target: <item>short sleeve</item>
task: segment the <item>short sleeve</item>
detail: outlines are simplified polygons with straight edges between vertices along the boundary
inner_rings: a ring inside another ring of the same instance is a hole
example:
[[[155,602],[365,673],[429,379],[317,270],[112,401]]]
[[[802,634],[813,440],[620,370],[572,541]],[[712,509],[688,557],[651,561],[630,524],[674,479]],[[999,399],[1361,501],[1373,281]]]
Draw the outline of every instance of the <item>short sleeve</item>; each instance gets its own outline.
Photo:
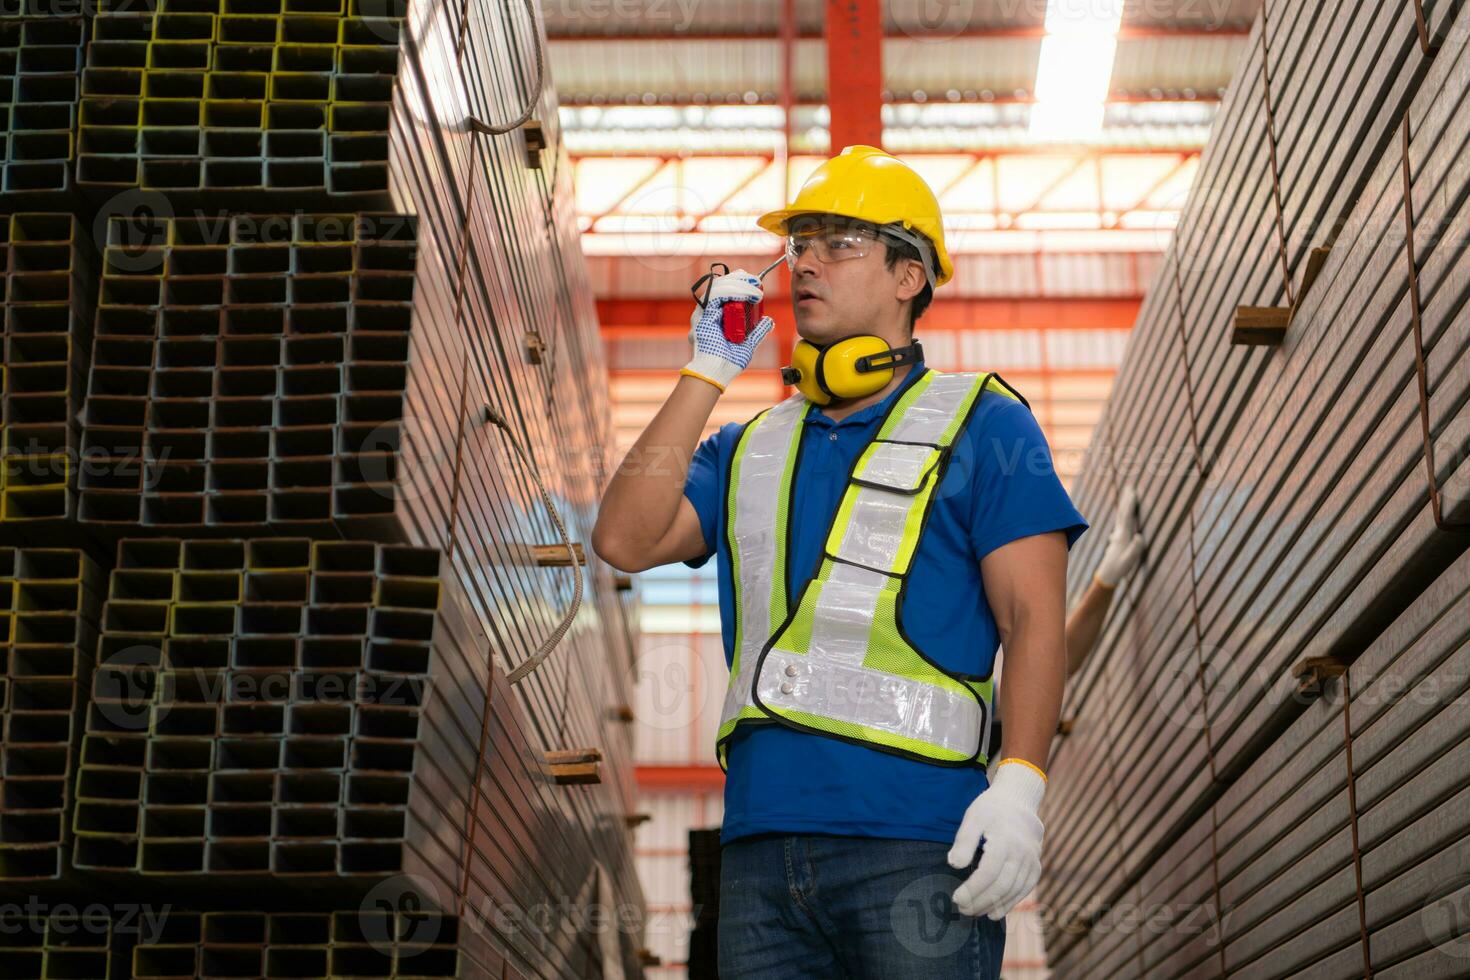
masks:
[[[970,534],[977,561],[1002,546],[1020,538],[1063,530],[1069,550],[1088,526],[1059,479],[1046,438],[1028,406],[1003,396],[994,398],[989,406],[981,406],[967,431],[966,445],[973,456],[973,471],[976,485],[972,500]]]
[[[715,553],[720,516],[723,481],[721,473],[720,447],[723,430],[702,441],[692,456],[683,494],[692,504],[699,518],[706,550],[704,555],[684,562],[690,567],[697,568],[705,564]]]

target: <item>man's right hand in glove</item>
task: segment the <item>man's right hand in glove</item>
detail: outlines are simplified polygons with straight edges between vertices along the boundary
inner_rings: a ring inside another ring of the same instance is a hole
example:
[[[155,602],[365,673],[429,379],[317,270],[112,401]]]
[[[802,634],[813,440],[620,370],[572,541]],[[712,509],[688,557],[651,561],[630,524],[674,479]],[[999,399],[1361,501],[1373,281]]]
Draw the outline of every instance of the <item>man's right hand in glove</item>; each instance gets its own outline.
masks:
[[[757,347],[775,324],[771,317],[763,317],[739,344],[725,338],[723,327],[723,305],[728,302],[759,302],[763,295],[759,280],[748,272],[738,269],[712,281],[707,302],[703,309],[696,307],[691,316],[690,341],[694,351],[693,358],[679,373],[710,383],[722,392],[750,363]]]

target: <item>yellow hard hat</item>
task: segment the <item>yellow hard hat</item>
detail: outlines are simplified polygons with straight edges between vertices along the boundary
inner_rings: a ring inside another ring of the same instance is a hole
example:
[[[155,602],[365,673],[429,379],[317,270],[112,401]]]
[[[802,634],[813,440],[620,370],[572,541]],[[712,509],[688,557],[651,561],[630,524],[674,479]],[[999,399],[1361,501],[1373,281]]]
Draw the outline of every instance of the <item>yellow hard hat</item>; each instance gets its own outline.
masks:
[[[940,208],[936,196],[919,174],[894,156],[872,146],[854,145],[822,164],[807,180],[792,203],[785,208],[764,214],[757,220],[760,227],[775,234],[786,236],[789,219],[810,214],[833,214],[882,226],[896,224],[925,236],[933,245],[937,267],[934,285],[942,285],[953,277],[953,267],[945,245]]]

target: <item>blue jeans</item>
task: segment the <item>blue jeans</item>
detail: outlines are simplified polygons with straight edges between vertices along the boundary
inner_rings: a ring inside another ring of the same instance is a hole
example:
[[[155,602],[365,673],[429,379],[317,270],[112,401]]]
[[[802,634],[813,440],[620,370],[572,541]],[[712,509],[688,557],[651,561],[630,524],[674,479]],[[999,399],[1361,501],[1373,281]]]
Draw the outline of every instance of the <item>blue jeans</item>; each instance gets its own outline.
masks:
[[[718,951],[720,980],[788,980],[792,978],[872,980],[998,980],[1005,937],[1005,923],[960,915],[950,897],[963,878],[945,862],[949,846],[938,842],[801,835],[767,835],[733,841],[722,849]]]

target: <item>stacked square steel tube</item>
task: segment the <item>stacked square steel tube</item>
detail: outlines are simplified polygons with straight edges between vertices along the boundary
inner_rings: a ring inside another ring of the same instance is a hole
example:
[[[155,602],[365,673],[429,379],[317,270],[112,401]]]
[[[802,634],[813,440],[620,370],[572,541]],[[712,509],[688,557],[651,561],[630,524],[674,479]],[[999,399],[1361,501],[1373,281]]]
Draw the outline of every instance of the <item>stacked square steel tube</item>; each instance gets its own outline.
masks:
[[[398,978],[457,977],[461,975],[457,920],[432,913],[402,913],[352,910],[327,913],[177,913],[170,916],[161,935],[140,941],[133,950],[132,976],[140,980],[206,977],[233,977],[290,978],[340,976]]]
[[[88,22],[81,16],[67,16],[59,11],[49,16],[0,15],[0,109],[6,121],[0,141],[5,150],[0,156],[0,202],[16,207],[39,207],[69,203],[74,189],[74,166],[78,89]]]
[[[393,514],[413,310],[416,221],[407,215],[294,215],[142,220],[115,218],[109,226],[82,443],[89,465],[80,483],[82,522],[162,527],[277,526],[352,534],[376,530]]]
[[[103,577],[95,565],[77,550],[0,548],[0,736],[0,883],[59,878],[67,868],[69,802],[77,770],[77,753],[92,662]]]
[[[76,220],[69,214],[18,213],[0,219],[6,239],[0,245],[0,262],[4,262],[4,361],[0,384],[3,395],[3,471],[0,475],[0,524],[74,517],[73,492],[79,462],[76,417],[85,387],[95,266]]]
[[[163,875],[202,874],[382,876],[403,870],[422,714],[429,691],[440,589],[440,557],[433,549],[297,539],[213,540],[134,539],[122,541],[108,594],[78,787],[76,866]]]
[[[341,909],[317,913],[212,911],[144,908],[143,912],[112,916],[95,902],[82,911],[55,912],[14,910],[0,917],[0,970],[15,980],[65,980],[77,978],[156,980],[196,980],[200,978],[304,978],[343,977],[422,978],[471,976],[478,965],[461,953],[460,920],[432,912]]]
[[[82,86],[77,173],[81,187],[112,192],[132,188],[162,192],[172,201],[201,200],[200,191],[228,191],[257,202],[329,201],[340,203],[383,201],[388,187],[388,130],[404,5],[400,2],[325,0],[164,0],[156,4],[122,0],[104,5],[93,21]]]
[[[19,980],[58,980],[62,978],[124,978],[132,975],[129,970],[132,948],[130,936],[116,929],[110,917],[73,911],[29,914],[16,909],[0,916],[0,966],[5,976]]]
[[[582,907],[598,900],[641,909],[627,825],[631,728],[607,723],[612,706],[629,703],[630,617],[605,568],[542,568],[538,548],[560,541],[542,487],[577,543],[587,542],[610,429],[595,313],[577,245],[559,139],[538,172],[519,132],[490,133],[524,105],[556,135],[555,96],[536,80],[541,26],[513,4],[427,4],[411,26],[399,0],[107,0],[77,20],[79,80],[67,106],[76,219],[0,191],[8,210],[4,482],[0,490],[0,545],[62,540],[85,550],[109,578],[96,584],[71,674],[34,675],[38,641],[17,636],[6,661],[7,697],[70,694],[71,728],[47,716],[60,749],[5,742],[5,765],[52,766],[0,784],[0,868],[48,880],[57,897],[116,895],[175,909],[157,936],[106,939],[107,976],[591,976],[611,957],[636,973],[637,927],[590,942]],[[42,926],[0,973],[95,975],[66,961]],[[603,786],[557,786],[545,760],[551,750],[600,748]],[[569,615],[574,575],[585,576],[585,601],[557,651],[515,689],[505,680]],[[17,68],[61,64],[59,27],[20,26]],[[56,140],[17,140],[19,120],[39,117],[14,101],[7,147],[36,155]],[[14,732],[40,740],[27,707]],[[45,482],[40,463],[55,456],[61,475]],[[62,89],[26,80],[26,96]]]

